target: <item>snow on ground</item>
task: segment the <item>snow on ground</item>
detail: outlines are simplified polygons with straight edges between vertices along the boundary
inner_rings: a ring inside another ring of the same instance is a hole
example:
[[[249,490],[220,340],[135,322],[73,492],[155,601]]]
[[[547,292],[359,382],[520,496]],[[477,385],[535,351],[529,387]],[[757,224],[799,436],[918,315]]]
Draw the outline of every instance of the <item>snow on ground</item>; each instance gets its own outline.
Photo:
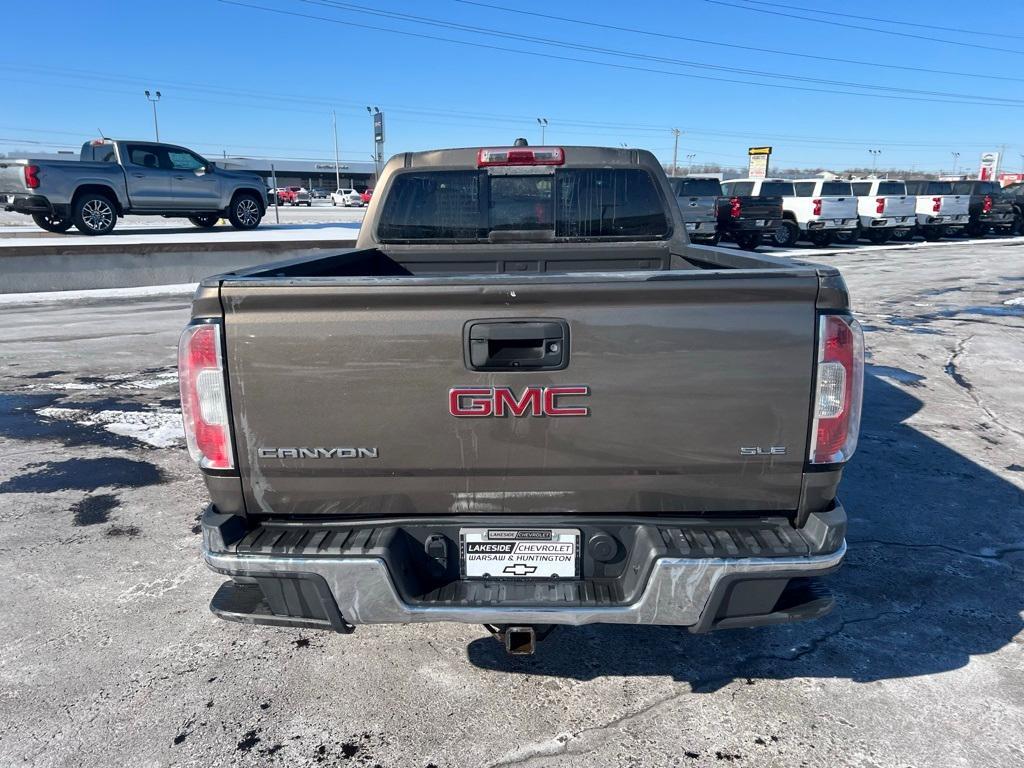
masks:
[[[1003,301],[1004,305],[1015,306],[1024,306],[1024,296],[1010,299]]]
[[[173,447],[179,445],[184,436],[180,412],[176,409],[161,409],[145,411],[104,410],[96,412],[83,409],[56,407],[47,407],[36,410],[37,415],[49,419],[71,421],[86,426],[101,426],[106,430],[115,434],[129,437],[157,448]]]
[[[189,296],[197,289],[198,283],[183,284],[80,290],[0,294],[0,305],[12,305],[91,300],[101,300],[125,298],[138,298],[172,296],[176,295]]]

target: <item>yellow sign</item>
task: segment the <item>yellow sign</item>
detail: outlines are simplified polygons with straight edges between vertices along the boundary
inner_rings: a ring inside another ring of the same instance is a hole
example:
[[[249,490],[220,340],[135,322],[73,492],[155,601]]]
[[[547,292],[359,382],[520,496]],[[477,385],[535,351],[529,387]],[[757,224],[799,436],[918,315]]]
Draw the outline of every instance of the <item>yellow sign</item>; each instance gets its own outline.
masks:
[[[748,149],[749,162],[748,163],[748,178],[761,179],[766,178],[768,170],[769,161],[772,150],[772,147],[752,147]]]
[[[772,147],[768,146],[769,147],[752,147],[748,149],[748,155],[752,156],[757,155],[770,155],[772,152]]]

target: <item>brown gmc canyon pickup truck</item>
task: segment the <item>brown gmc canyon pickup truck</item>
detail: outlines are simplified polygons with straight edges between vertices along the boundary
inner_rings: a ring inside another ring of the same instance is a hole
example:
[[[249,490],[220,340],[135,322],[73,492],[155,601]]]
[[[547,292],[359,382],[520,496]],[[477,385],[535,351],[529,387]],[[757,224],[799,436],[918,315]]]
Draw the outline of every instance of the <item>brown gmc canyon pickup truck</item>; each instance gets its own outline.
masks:
[[[291,260],[209,278],[198,288],[179,352],[182,404],[189,448],[202,470],[212,501],[202,519],[204,558],[212,569],[229,577],[211,601],[214,614],[234,621],[350,632],[358,624],[452,621],[484,624],[514,653],[528,653],[554,625],[600,623],[681,625],[695,632],[785,622],[823,615],[833,602],[817,578],[838,568],[845,553],[846,514],[836,495],[842,469],[857,443],[863,374],[862,336],[836,269],[690,243],[666,175],[652,153],[631,149],[518,146],[398,154],[387,163],[353,250],[332,256]]]

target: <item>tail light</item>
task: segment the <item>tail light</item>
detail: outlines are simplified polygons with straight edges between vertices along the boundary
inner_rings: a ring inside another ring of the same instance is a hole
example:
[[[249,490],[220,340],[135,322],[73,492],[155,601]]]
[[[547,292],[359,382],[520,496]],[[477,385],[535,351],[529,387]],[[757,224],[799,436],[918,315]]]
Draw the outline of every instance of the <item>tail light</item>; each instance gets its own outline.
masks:
[[[942,199],[943,198],[939,197],[932,198],[933,202],[933,206],[932,211],[937,213],[941,211]]]
[[[33,165],[26,165],[24,168],[24,175],[25,183],[28,188],[34,189],[40,187],[39,170],[39,166]]]
[[[185,434],[190,455],[202,468],[223,470],[235,468],[229,424],[226,387],[221,349],[221,328],[219,324],[205,323],[188,326],[180,337],[178,358],[180,391]]]
[[[730,204],[730,217],[737,220],[741,215],[742,209],[741,202],[739,197],[731,197],[729,202]]]
[[[813,211],[812,215],[816,216],[820,216],[822,212],[822,199],[812,199]]]
[[[565,161],[563,148],[558,147],[510,147],[506,148],[487,148],[478,150],[477,167],[502,166],[562,165]]]
[[[993,203],[991,195],[985,195],[983,202],[982,209],[982,213],[987,213],[991,212]]]
[[[810,462],[814,464],[828,464],[844,462],[851,457],[856,447],[859,431],[863,385],[863,333],[857,320],[837,315],[825,315],[820,317],[815,407],[810,446]]]
[[[885,210],[885,203],[886,201],[884,197],[876,198],[876,214],[883,214]]]

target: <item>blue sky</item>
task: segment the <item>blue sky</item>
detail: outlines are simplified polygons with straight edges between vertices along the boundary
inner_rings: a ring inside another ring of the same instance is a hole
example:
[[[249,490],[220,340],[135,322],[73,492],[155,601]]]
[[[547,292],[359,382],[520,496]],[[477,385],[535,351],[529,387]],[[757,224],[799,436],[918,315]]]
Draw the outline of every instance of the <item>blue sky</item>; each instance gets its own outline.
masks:
[[[266,157],[326,159],[333,156],[330,111],[336,109],[343,160],[370,160],[372,127],[364,106],[377,104],[387,114],[386,154],[434,147],[508,143],[520,134],[539,144],[538,115],[548,118],[547,141],[552,144],[627,144],[651,149],[666,162],[672,160],[672,126],[682,129],[679,160],[744,165],[748,145],[773,144],[773,165],[841,168],[872,163],[868,148],[880,149],[879,166],[948,171],[958,151],[960,168],[976,168],[980,152],[1006,145],[1005,170],[1019,171],[1024,160],[1024,3],[1000,3],[998,15],[968,11],[975,5],[947,0],[833,2],[829,0],[700,0],[608,2],[521,0],[479,0],[487,4],[586,21],[589,25],[514,13],[455,0],[348,2],[337,0],[197,0],[132,2],[53,0],[42,3],[6,3],[2,14],[5,44],[0,52],[0,150],[75,147],[101,129],[109,136],[151,138],[153,117],[142,90],[160,90],[160,138],[188,145],[212,157],[224,152]],[[465,28],[430,25],[365,11],[416,16]],[[905,24],[813,14],[812,9],[909,23]],[[803,58],[783,52],[866,62],[877,66]],[[594,26],[631,27],[647,34]]]

